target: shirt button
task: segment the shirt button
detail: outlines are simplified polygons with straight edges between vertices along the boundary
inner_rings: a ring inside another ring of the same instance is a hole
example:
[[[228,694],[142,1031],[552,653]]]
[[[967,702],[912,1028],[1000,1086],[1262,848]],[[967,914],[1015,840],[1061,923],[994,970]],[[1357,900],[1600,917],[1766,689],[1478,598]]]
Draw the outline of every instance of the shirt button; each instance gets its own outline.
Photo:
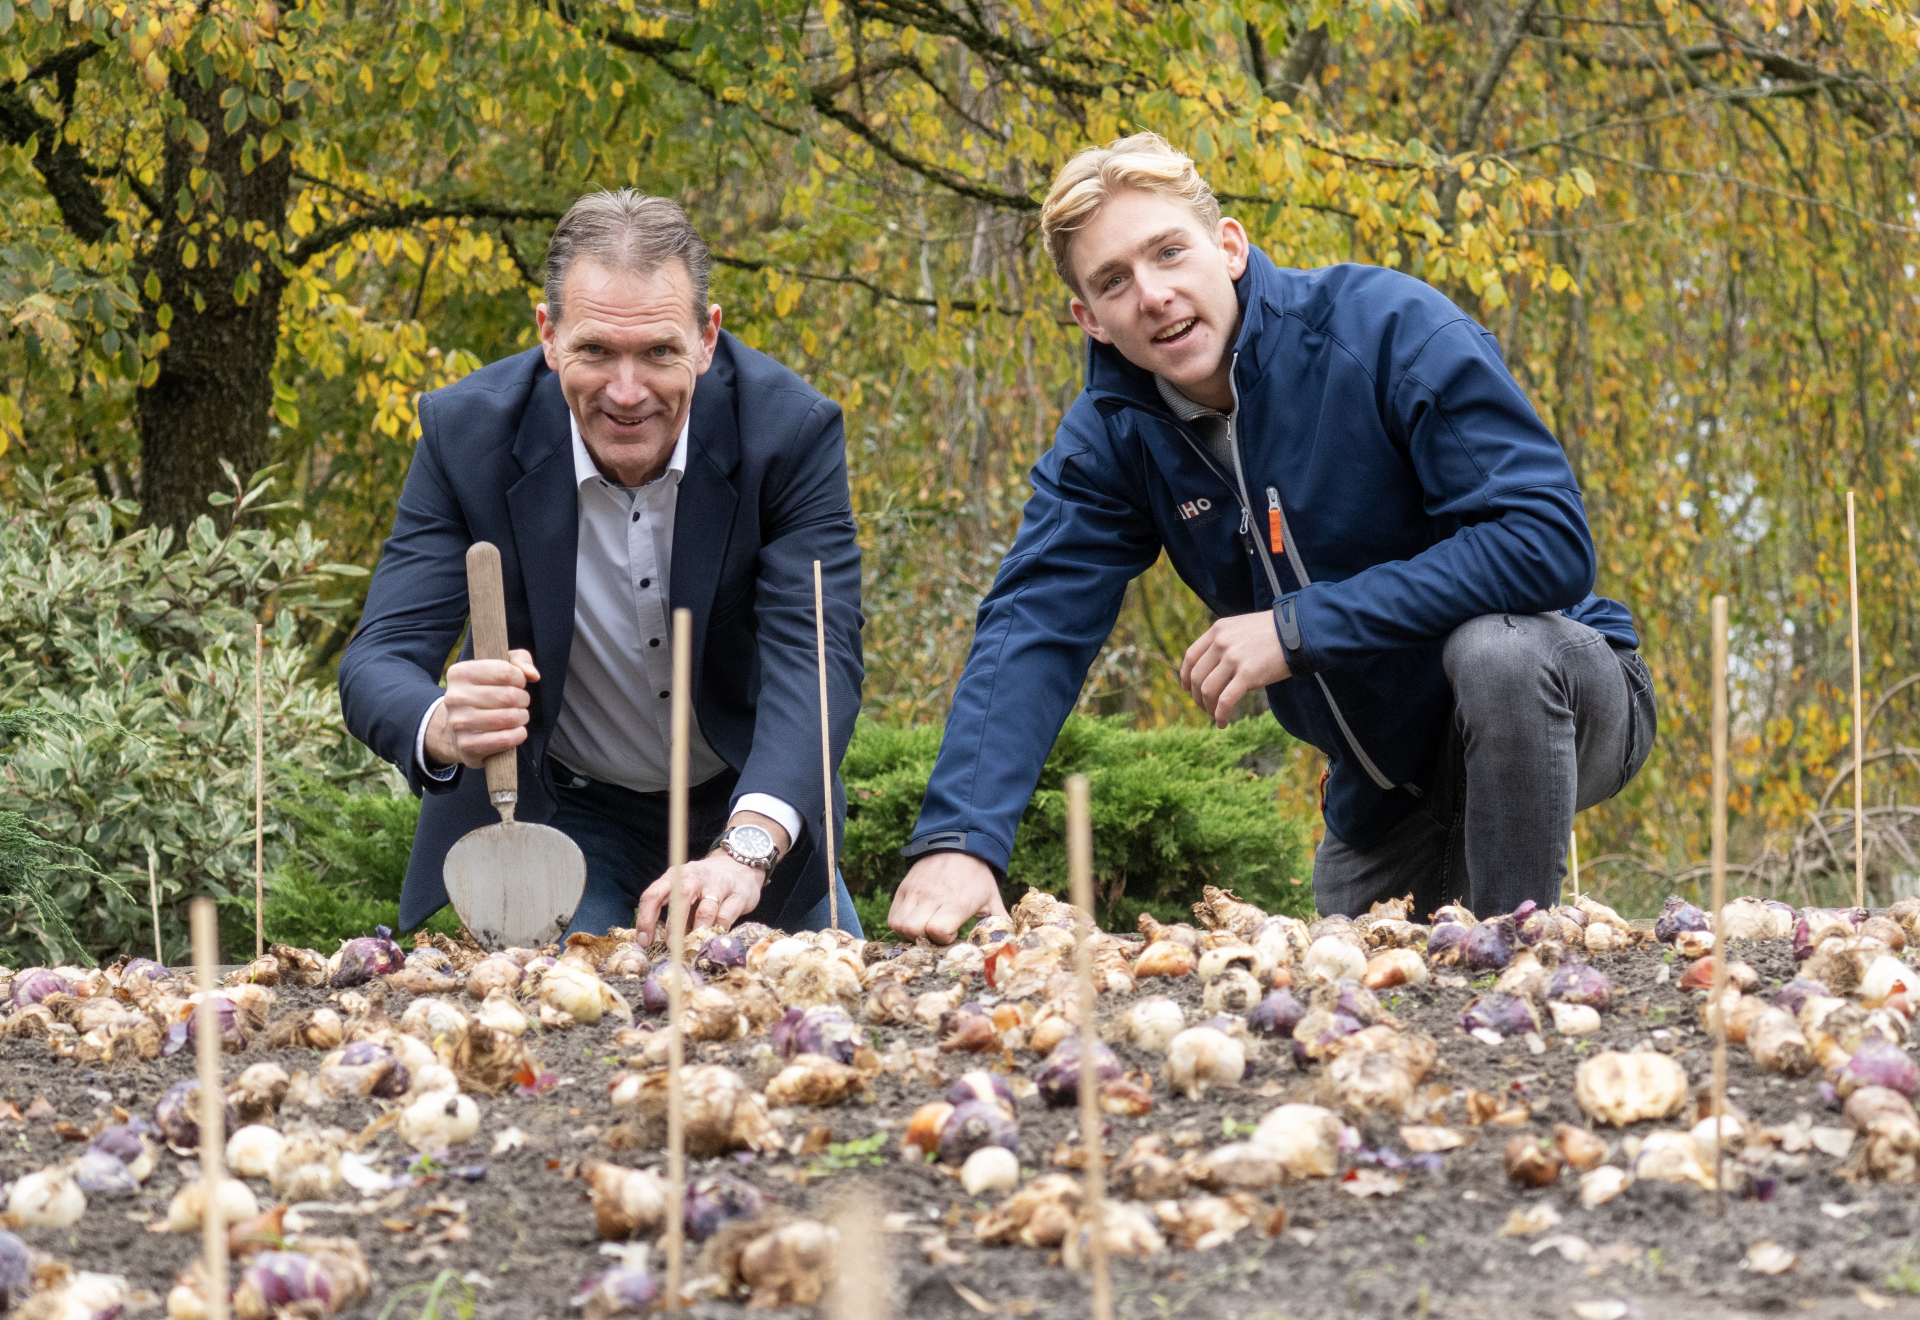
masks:
[[[650,587],[651,582],[650,578],[642,578],[639,585],[643,589]]]
[[[661,639],[655,638],[649,640],[649,646],[657,648],[661,643]]]
[[[632,515],[632,521],[636,522],[640,521],[641,516],[639,512],[634,512]]]

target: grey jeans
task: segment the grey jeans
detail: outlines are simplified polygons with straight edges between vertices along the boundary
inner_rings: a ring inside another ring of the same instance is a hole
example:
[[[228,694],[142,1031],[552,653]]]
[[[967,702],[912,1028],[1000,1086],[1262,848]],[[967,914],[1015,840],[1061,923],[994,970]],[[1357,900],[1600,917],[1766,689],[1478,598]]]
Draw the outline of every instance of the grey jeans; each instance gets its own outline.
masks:
[[[1559,899],[1574,814],[1618,794],[1643,766],[1655,740],[1657,717],[1650,676],[1637,651],[1615,647],[1598,631],[1557,614],[1480,616],[1458,627],[1446,642],[1443,662],[1455,699],[1449,736],[1420,807],[1368,849],[1353,848],[1328,832],[1316,854],[1313,880],[1320,913],[1362,915],[1373,902],[1413,893],[1419,920],[1446,902],[1463,901],[1481,918],[1511,910],[1529,898],[1545,907]]]

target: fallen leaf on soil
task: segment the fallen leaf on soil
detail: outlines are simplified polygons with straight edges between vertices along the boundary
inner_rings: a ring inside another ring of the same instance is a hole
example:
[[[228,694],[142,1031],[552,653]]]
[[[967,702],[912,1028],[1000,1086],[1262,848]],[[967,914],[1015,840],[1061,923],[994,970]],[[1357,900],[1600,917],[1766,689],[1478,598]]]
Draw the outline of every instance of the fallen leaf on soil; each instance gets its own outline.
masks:
[[[1563,1217],[1552,1205],[1543,1203],[1527,1208],[1513,1210],[1500,1230],[1500,1236],[1507,1237],[1527,1236],[1557,1226]]]
[[[25,1113],[25,1118],[30,1120],[53,1117],[57,1112],[54,1106],[43,1096],[35,1095]]]
[[[1557,1251],[1564,1260],[1575,1264],[1589,1262],[1594,1256],[1594,1250],[1585,1240],[1570,1234],[1558,1234],[1538,1240],[1529,1249],[1529,1256],[1537,1256],[1548,1250]]]
[[[1743,1262],[1744,1268],[1760,1274],[1777,1275],[1792,1269],[1797,1262],[1797,1254],[1770,1239],[1753,1244],[1749,1249]]]
[[[1850,1151],[1854,1142],[1855,1134],[1851,1129],[1823,1126],[1814,1126],[1808,1135],[1814,1147],[1823,1153],[1835,1158],[1844,1158]]]
[[[949,1279],[949,1284],[960,1298],[980,1314],[993,1315],[997,1314],[1020,1317],[1032,1314],[1038,1305],[1033,1299],[1017,1299],[999,1303],[992,1302],[964,1285]]]
[[[537,1072],[529,1062],[522,1067],[514,1079],[516,1094],[522,1097],[528,1097],[540,1095],[558,1085],[560,1080],[557,1075],[549,1072]]]
[[[945,1234],[932,1234],[922,1240],[921,1249],[929,1264],[938,1267],[956,1267],[966,1265],[970,1259],[964,1254],[952,1248]]]
[[[509,1127],[497,1133],[491,1148],[491,1154],[502,1155],[522,1147],[526,1141],[526,1134],[516,1127]]]
[[[1339,1181],[1339,1189],[1356,1197],[1379,1196],[1388,1196],[1402,1191],[1407,1175],[1392,1173],[1379,1169],[1353,1169],[1342,1175]]]
[[[1639,1260],[1644,1254],[1643,1249],[1634,1243],[1621,1239],[1596,1250],[1594,1254],[1595,1264],[1630,1264]]]
[[[1883,1310],[1892,1308],[1895,1304],[1894,1300],[1865,1288],[1857,1288],[1855,1294],[1856,1298],[1864,1305],[1875,1310]]]
[[[1620,1320],[1627,1315],[1629,1308],[1625,1302],[1611,1299],[1572,1303],[1573,1314],[1580,1320]]]
[[[0,1121],[24,1122],[23,1116],[17,1105],[10,1101],[0,1101]]]
[[[1457,1132],[1445,1127],[1412,1125],[1400,1127],[1399,1133],[1404,1143],[1415,1153],[1434,1153],[1455,1149],[1465,1144],[1465,1138]]]

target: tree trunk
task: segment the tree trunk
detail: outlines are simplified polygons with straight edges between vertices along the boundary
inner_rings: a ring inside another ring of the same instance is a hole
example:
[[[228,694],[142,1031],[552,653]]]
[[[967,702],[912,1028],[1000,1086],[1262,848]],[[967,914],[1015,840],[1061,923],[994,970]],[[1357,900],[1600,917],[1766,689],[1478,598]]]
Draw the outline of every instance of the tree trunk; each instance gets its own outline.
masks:
[[[144,525],[185,531],[198,515],[221,512],[206,501],[210,493],[232,489],[220,466],[223,459],[244,479],[270,462],[267,432],[272,401],[272,372],[278,348],[278,309],[283,283],[273,265],[242,236],[249,221],[282,233],[290,185],[290,150],[243,173],[241,152],[248,133],[262,127],[252,120],[231,137],[223,131],[220,97],[230,84],[221,79],[204,89],[193,75],[174,75],[171,91],[209,134],[204,156],[180,140],[167,144],[160,198],[170,207],[190,187],[193,170],[205,170],[212,193],[196,199],[191,218],[165,217],[170,231],[153,256],[162,294],[147,311],[148,331],[159,328],[152,312],[163,302],[173,308],[168,345],[159,355],[155,384],[138,392],[137,418],[141,442],[140,517]],[[260,287],[241,304],[235,300],[235,279],[260,259]],[[184,259],[186,240],[197,245],[197,260],[190,269]]]

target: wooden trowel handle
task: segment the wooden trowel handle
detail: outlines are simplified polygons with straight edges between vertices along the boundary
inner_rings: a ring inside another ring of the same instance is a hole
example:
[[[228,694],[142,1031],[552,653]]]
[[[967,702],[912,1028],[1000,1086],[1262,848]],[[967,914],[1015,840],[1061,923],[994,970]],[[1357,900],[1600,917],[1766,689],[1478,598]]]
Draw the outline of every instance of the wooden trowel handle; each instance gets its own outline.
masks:
[[[466,557],[474,658],[507,661],[509,653],[500,555],[495,545],[481,540],[470,547]],[[517,749],[509,749],[488,757],[485,767],[490,799],[504,822],[513,822],[517,795]]]

